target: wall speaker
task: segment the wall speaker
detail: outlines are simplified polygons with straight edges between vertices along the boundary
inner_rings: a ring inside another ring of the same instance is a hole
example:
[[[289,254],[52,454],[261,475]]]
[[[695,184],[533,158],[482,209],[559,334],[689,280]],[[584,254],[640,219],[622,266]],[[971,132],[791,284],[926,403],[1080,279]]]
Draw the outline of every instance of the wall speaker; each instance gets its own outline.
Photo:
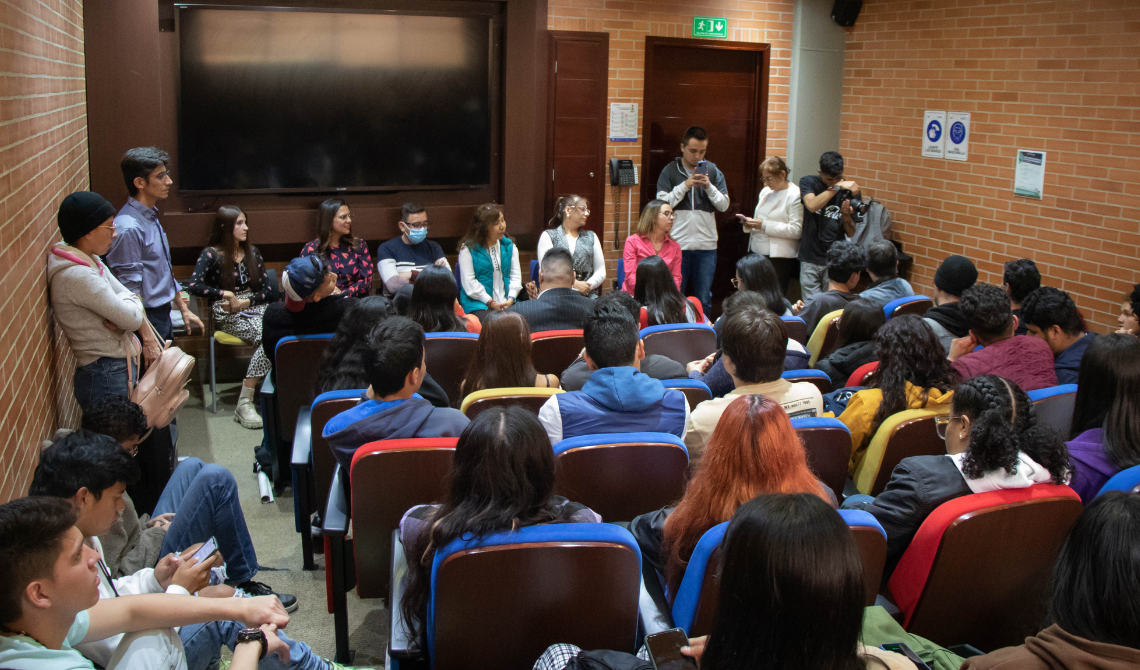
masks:
[[[862,0],[836,0],[832,12],[832,18],[839,26],[848,27],[854,26],[863,5]]]

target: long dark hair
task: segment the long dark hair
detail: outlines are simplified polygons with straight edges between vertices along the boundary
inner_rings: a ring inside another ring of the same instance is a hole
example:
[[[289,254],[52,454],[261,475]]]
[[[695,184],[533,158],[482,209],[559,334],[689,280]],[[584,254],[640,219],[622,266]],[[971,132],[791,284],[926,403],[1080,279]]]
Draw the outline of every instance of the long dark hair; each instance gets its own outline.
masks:
[[[741,284],[737,289],[757,292],[763,296],[768,309],[778,316],[782,316],[787,310],[777,273],[771,261],[765,255],[754,253],[749,253],[738,260],[735,269]]]
[[[357,300],[348,308],[339,323],[333,338],[322,357],[316,387],[316,394],[337,390],[365,389],[370,385],[365,372],[365,356],[369,347],[369,336],[375,326],[396,313],[390,301],[384,296],[368,296]]]
[[[544,428],[533,413],[520,407],[491,408],[481,413],[468,425],[459,438],[448,482],[448,493],[440,506],[425,520],[430,530],[412,539],[406,554],[408,559],[407,588],[400,604],[414,639],[419,639],[422,634],[430,592],[430,577],[435,551],[458,538],[480,538],[497,532],[556,521],[557,515],[550,502],[555,476],[553,450]]]
[[[654,255],[643,259],[637,264],[634,297],[641,306],[647,309],[648,325],[687,323],[688,302],[678,290],[670,269],[664,260],[659,256]]]
[[[1140,464],[1140,339],[1130,335],[1112,333],[1095,337],[1082,356],[1078,378],[1078,384],[1073,417],[1073,436],[1095,428],[1104,428],[1104,446],[1106,453],[1116,466],[1122,469]]]
[[[226,205],[219,208],[215,216],[214,224],[208,244],[216,249],[222,258],[220,283],[223,290],[233,291],[235,287],[234,278],[235,259],[239,250],[244,253],[243,265],[245,266],[251,289],[255,292],[261,290],[261,280],[259,264],[260,252],[250,242],[251,235],[247,233],[246,241],[238,243],[234,235],[234,228],[239,217],[246,213],[237,206]]]
[[[336,198],[330,198],[321,203],[318,212],[317,230],[318,248],[318,253],[327,257],[328,253],[331,234],[333,230],[333,223],[341,206],[347,207],[348,203],[344,199]],[[346,243],[351,247],[357,243],[351,232],[341,236],[340,241]]]
[[[952,367],[938,338],[930,327],[918,315],[905,315],[893,318],[880,328],[875,337],[875,355],[881,362],[867,383],[869,387],[882,389],[883,399],[873,420],[874,428],[891,415],[907,409],[906,382],[922,389],[924,405],[930,389],[935,388],[944,393],[954,388],[960,376]]]
[[[839,328],[839,338],[838,347],[842,347],[852,343],[867,342],[873,340],[880,328],[884,325],[886,320],[883,308],[871,300],[860,298],[847,304],[843,310]]]
[[[721,593],[715,619],[701,662],[701,670],[799,670],[804,669],[863,670],[866,664],[856,651],[862,626],[865,591],[860,557],[851,531],[840,515],[817,495],[796,493],[762,495],[741,506],[732,518],[723,543]]]
[[[568,195],[559,198],[556,202],[553,217],[547,222],[547,229],[553,229],[561,225],[565,219],[566,214],[565,211],[567,207],[576,207],[580,204],[584,204],[588,205],[588,201],[584,197],[576,195]]]
[[[458,243],[457,248],[469,247],[475,244],[486,249],[489,230],[492,226],[497,225],[503,210],[500,205],[493,203],[488,203],[478,206],[475,210],[472,225]]]
[[[1056,432],[1037,423],[1032,402],[1026,393],[1013,381],[994,375],[983,375],[963,381],[955,391],[952,403],[953,413],[970,418],[969,449],[962,463],[962,472],[969,479],[979,479],[989,472],[1002,470],[1011,475],[1016,474],[1019,463],[1019,452],[1023,452],[1050,472],[1054,484],[1067,483],[1072,471],[1067,447]]]
[[[425,332],[466,332],[465,324],[454,313],[454,304],[458,294],[458,290],[453,273],[443,267],[432,264],[420,271],[413,285],[412,294],[407,310],[407,316],[421,326]]]
[[[531,334],[526,320],[518,313],[505,311],[494,311],[488,315],[481,328],[474,357],[471,361],[462,385],[463,393],[468,394],[482,389],[516,387],[533,387],[537,373],[533,366],[531,352]]]

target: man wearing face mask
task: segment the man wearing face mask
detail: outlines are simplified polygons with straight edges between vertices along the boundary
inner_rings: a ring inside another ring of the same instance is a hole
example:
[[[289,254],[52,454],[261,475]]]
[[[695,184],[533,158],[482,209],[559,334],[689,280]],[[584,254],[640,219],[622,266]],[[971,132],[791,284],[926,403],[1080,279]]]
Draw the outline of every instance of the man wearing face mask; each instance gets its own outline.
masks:
[[[432,263],[451,268],[438,242],[426,239],[430,224],[423,206],[416,203],[405,203],[402,208],[402,215],[398,225],[402,235],[387,241],[378,248],[377,255],[378,260],[377,267],[384,286],[384,294],[390,296],[395,294],[402,286],[413,283],[420,270]]]

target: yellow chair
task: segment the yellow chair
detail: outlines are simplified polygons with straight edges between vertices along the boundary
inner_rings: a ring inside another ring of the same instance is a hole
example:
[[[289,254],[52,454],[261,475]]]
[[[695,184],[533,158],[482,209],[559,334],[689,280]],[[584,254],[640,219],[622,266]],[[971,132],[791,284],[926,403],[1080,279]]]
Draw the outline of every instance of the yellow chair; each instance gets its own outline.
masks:
[[[820,357],[825,344],[830,344],[834,347],[834,342],[828,343],[827,339],[828,330],[834,320],[839,319],[842,315],[843,310],[839,309],[827,314],[820,319],[806,346],[811,356],[809,363],[810,367],[814,367]]]
[[[237,337],[219,330],[215,330],[209,344],[210,386],[212,399],[211,404],[211,411],[216,414],[217,399],[216,382],[215,353],[215,343],[230,346],[240,347],[241,346],[250,346],[246,342]],[[213,320],[211,317],[209,325],[213,326]]]
[[[853,480],[860,493],[877,495],[885,488],[896,465],[904,458],[920,455],[942,455],[946,453],[944,440],[938,436],[933,417],[950,412],[950,403],[932,409],[909,409],[889,416],[878,428],[868,447],[855,467]]]
[[[459,409],[470,419],[474,419],[479,413],[493,407],[520,406],[537,414],[542,405],[553,395],[563,393],[562,389],[556,388],[522,387],[509,387],[482,390],[466,395]]]

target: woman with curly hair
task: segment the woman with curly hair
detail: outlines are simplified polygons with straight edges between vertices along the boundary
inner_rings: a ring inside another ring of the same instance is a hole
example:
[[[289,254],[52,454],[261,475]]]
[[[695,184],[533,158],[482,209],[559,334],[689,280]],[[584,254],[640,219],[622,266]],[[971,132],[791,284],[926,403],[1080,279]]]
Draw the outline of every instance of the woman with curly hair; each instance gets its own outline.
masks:
[[[864,495],[853,496],[844,501],[843,508],[863,509],[874,515],[882,525],[888,536],[887,573],[892,571],[922,523],[939,505],[965,495],[1005,489],[1025,488],[1042,483],[1067,484],[1072,474],[1068,450],[1058,433],[1037,424],[1031,401],[1026,393],[1011,381],[994,375],[985,375],[962,382],[954,393],[950,414],[938,417],[937,430],[945,440],[947,456],[915,456],[902,459],[885,488],[875,499]]]
[[[909,409],[948,407],[951,400],[953,389],[959,377],[945,357],[941,344],[931,328],[917,315],[905,315],[893,318],[880,328],[875,337],[874,355],[881,363],[866,383],[869,388],[856,393],[851,397],[846,410],[838,417],[850,430],[852,442],[852,457],[849,469],[852,474],[857,470],[876,431],[883,421],[891,415]]]

